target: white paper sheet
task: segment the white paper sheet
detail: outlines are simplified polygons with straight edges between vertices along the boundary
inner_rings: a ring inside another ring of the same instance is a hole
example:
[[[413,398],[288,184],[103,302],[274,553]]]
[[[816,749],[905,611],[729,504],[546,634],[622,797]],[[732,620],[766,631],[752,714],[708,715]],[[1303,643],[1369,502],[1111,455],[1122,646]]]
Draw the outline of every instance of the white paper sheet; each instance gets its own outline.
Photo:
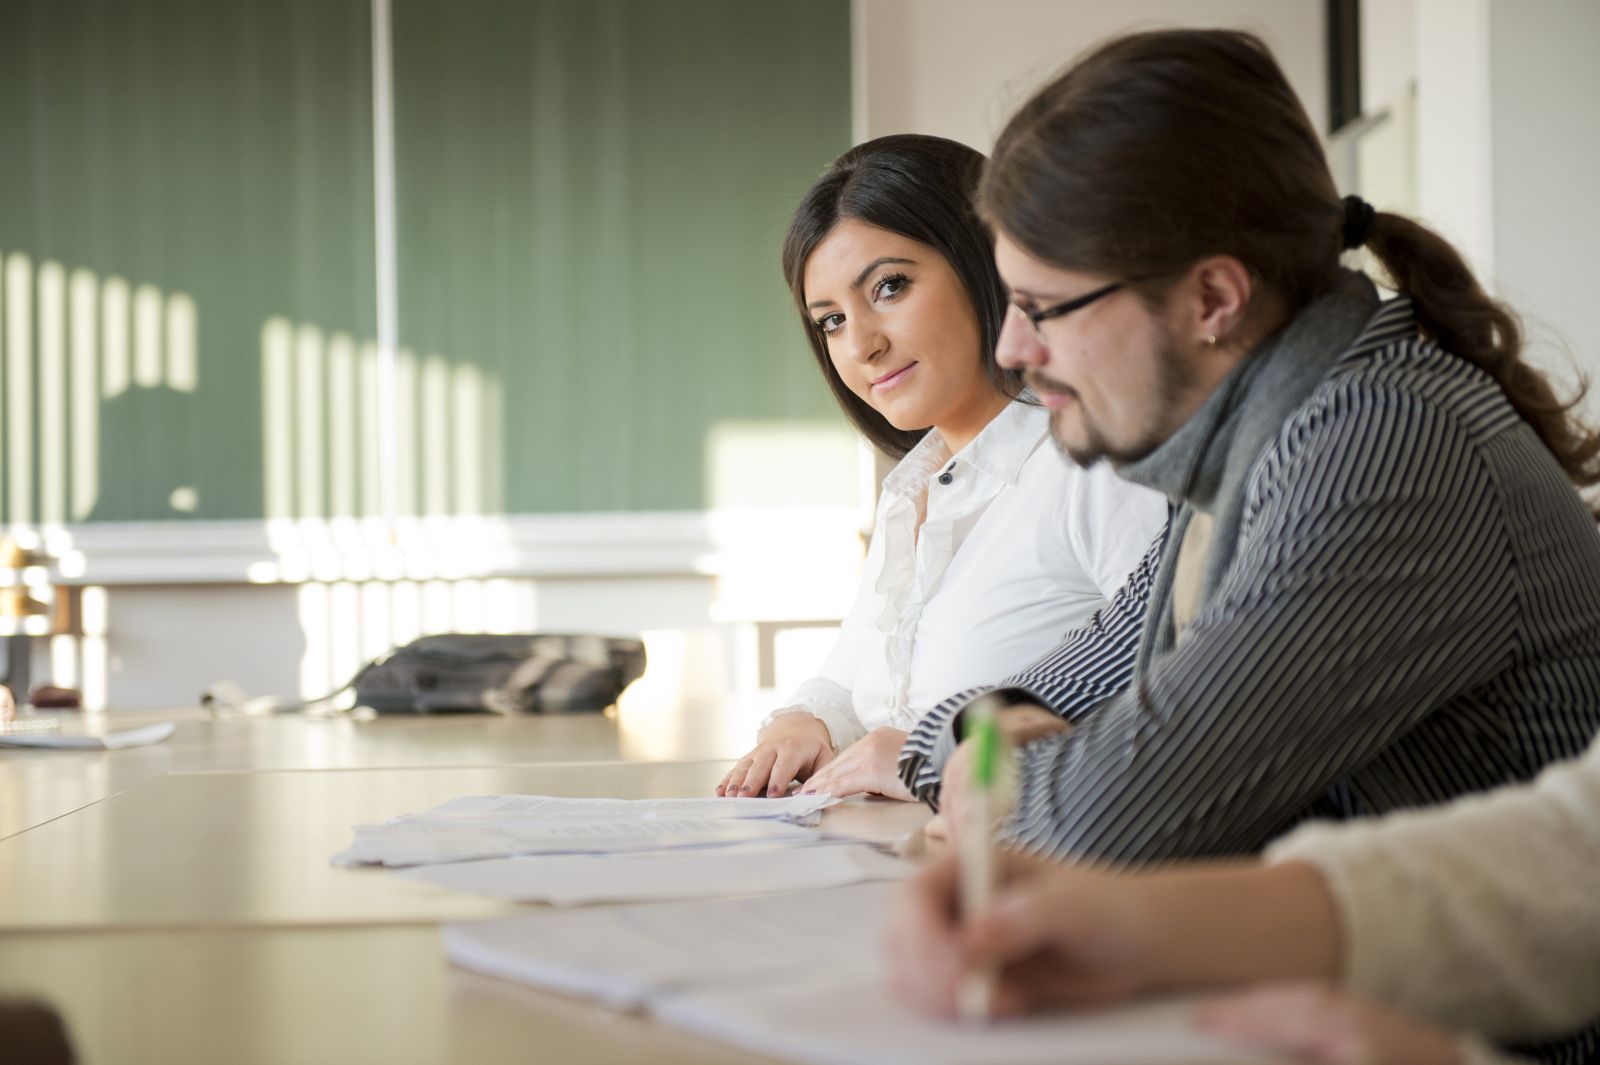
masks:
[[[175,722],[166,722],[127,729],[71,728],[46,732],[0,732],[0,746],[58,749],[85,749],[106,750],[159,743],[170,737],[175,729]]]
[[[446,925],[446,952],[456,965],[515,981],[593,998],[619,1009],[637,1008],[663,993],[788,978],[805,971],[847,972],[874,971],[881,962],[879,947],[882,923],[896,887],[891,882],[873,882],[795,894],[628,905],[531,914],[511,918]]]
[[[1180,1065],[1261,1060],[1245,1050],[1191,1029],[1185,1003],[1167,1003],[1002,1023],[974,1029],[912,1013],[889,994],[880,936],[896,896],[895,885],[882,882],[765,897],[615,906],[446,925],[445,950],[454,964],[500,978],[595,999],[615,1008],[644,1008],[666,1023],[755,1052],[818,1065],[864,1065],[885,1062],[1004,1065],[1081,1061],[1117,1065]]]
[[[352,845],[333,859],[335,865],[377,864],[400,867],[537,854],[584,854],[726,846],[755,841],[784,841],[803,845],[825,839],[814,830],[777,820],[647,820],[525,822],[505,821],[488,823],[410,822],[355,826]]]
[[[563,905],[739,896],[813,889],[908,876],[915,868],[864,845],[850,843],[804,846],[759,843],[718,849],[606,855],[552,855],[467,862],[402,869],[390,874],[404,880],[497,899]]]
[[[813,1065],[1054,1065],[1064,1062],[1092,1062],[1096,1065],[1230,1065],[1267,1060],[1264,1056],[1195,1029],[1189,1021],[1192,1003],[1169,1002],[968,1026],[921,1015],[898,1003],[884,982],[836,972],[812,975],[807,981],[704,989],[654,1001],[650,1010],[661,1022],[758,1053]]]
[[[528,795],[502,795],[456,798],[427,811],[395,819],[401,821],[504,821],[632,821],[652,819],[700,820],[784,819],[799,822],[808,822],[822,810],[841,801],[828,795],[794,796],[773,799],[727,798],[710,797],[636,800],[600,798],[575,798]]]

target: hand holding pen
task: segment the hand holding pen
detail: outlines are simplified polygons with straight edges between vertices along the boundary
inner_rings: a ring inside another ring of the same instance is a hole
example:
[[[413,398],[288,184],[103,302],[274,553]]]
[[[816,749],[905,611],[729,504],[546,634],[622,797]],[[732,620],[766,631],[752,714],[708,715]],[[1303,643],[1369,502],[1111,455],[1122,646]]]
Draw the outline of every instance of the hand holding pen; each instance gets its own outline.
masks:
[[[1008,1017],[1045,1010],[1107,1003],[1150,988],[1159,974],[1160,943],[1152,939],[1135,880],[1098,870],[1063,867],[1060,863],[1003,847],[992,854],[993,895],[988,906],[968,919],[961,913],[961,856],[950,853],[932,863],[902,889],[893,911],[888,938],[892,981],[899,997],[924,1012],[962,1018],[962,996],[977,994],[967,988],[980,981],[990,996],[988,1017]]]
[[[965,800],[959,812],[960,824],[957,841],[961,920],[970,925],[991,907],[996,885],[996,822],[1010,807],[1009,793],[1015,777],[1010,762],[1010,747],[1003,736],[997,718],[998,698],[990,696],[979,699],[966,711],[967,738],[971,745],[969,758],[970,778]],[[966,1023],[986,1022],[994,1013],[995,971],[992,966],[971,968],[963,973],[957,988],[957,1014]]]

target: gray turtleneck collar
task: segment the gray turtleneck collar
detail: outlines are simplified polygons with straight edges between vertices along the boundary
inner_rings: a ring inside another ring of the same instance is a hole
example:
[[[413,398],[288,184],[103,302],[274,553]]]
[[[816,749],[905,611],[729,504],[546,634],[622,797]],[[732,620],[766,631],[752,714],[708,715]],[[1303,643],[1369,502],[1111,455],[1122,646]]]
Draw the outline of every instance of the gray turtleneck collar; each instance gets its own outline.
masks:
[[[1142,673],[1152,656],[1172,647],[1171,585],[1178,549],[1195,508],[1210,514],[1215,522],[1201,600],[1206,602],[1233,560],[1249,471],[1278,434],[1287,419],[1324,378],[1377,311],[1380,302],[1373,284],[1364,274],[1342,269],[1334,284],[1236,366],[1199,409],[1174,434],[1143,458],[1116,467],[1122,478],[1164,493],[1177,507],[1156,584],[1152,590],[1137,666]]]

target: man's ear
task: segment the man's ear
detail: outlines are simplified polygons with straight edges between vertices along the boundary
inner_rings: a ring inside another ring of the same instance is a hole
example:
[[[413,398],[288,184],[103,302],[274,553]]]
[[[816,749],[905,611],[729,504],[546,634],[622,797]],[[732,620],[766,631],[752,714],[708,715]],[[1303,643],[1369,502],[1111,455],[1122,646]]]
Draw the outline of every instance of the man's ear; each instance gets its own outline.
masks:
[[[1191,292],[1196,297],[1190,309],[1188,328],[1192,331],[1189,341],[1209,346],[1225,346],[1244,322],[1254,296],[1254,282],[1249,270],[1238,258],[1226,255],[1216,255],[1199,260],[1190,267]]]

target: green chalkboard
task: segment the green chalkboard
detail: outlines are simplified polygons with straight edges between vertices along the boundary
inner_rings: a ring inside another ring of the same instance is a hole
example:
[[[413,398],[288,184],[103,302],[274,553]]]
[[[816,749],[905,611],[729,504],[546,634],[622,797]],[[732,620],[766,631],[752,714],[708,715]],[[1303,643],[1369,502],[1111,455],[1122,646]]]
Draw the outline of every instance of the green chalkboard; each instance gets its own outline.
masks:
[[[393,451],[380,447],[375,310],[371,41],[369,0],[8,0],[0,8],[0,521],[210,520],[376,513],[379,480],[392,469],[402,511],[507,513],[697,509],[714,504],[714,443],[759,440],[768,428],[794,446],[832,447],[841,425],[811,365],[776,268],[777,243],[793,201],[849,137],[849,20],[846,0],[394,0],[393,37],[400,338]]]

